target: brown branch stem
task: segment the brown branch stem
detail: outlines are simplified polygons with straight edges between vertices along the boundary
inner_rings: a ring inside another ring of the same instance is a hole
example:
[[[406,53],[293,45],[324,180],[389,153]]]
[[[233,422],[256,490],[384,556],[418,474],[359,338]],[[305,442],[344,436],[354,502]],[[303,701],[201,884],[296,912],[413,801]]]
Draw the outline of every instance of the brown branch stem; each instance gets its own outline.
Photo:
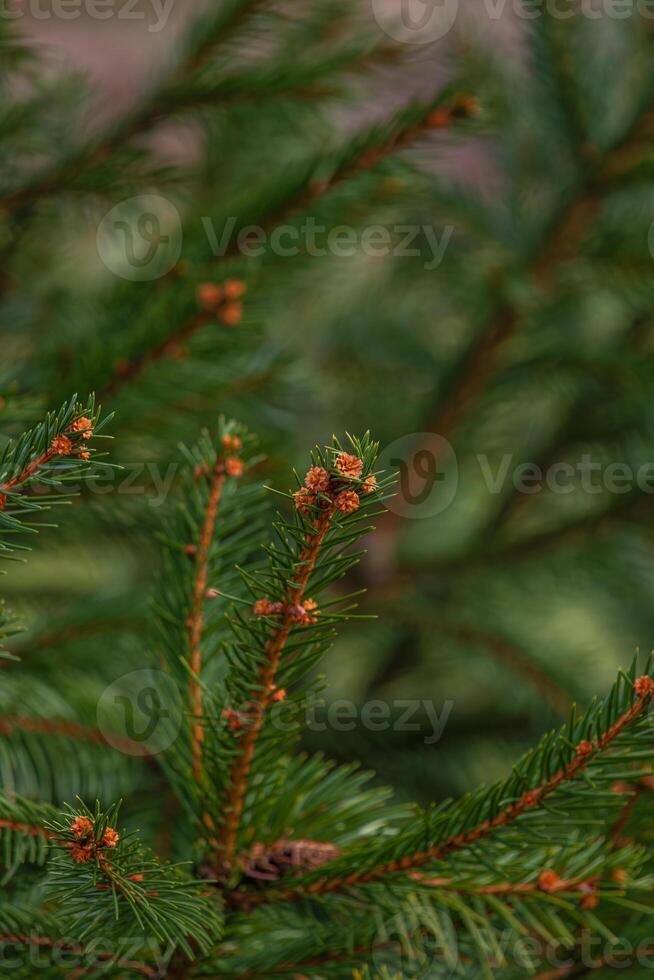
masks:
[[[214,469],[204,521],[198,545],[192,608],[188,623],[189,635],[189,660],[192,677],[189,692],[189,697],[193,721],[191,735],[194,779],[199,784],[202,780],[202,745],[204,738],[204,729],[202,724],[203,708],[202,688],[200,678],[202,663],[202,654],[201,643],[204,618],[203,613],[206,594],[209,555],[214,533],[220,499],[225,480],[225,472],[223,464],[219,462]]]
[[[228,870],[233,861],[248,778],[265,715],[270,699],[270,693],[287,640],[296,621],[293,615],[293,608],[301,603],[333,515],[333,508],[330,504],[313,522],[305,544],[296,561],[298,570],[289,581],[281,622],[265,644],[263,661],[260,667],[257,684],[258,691],[250,709],[251,719],[244,734],[230,774],[228,792],[218,848],[220,852],[223,866]]]
[[[39,734],[64,737],[88,742],[125,752],[131,755],[146,755],[141,745],[128,738],[112,733],[110,743],[101,731],[71,721],[36,718],[25,716],[7,716],[0,719],[0,736],[9,736],[16,730]]]
[[[365,872],[355,872],[348,876],[329,879],[320,879],[308,885],[275,893],[272,897],[276,900],[294,900],[306,894],[326,894],[376,881],[390,874],[407,872],[433,861],[440,860],[457,851],[488,837],[496,830],[511,824],[523,814],[538,807],[541,803],[563,784],[572,780],[601,752],[605,750],[623,730],[643,712],[650,703],[654,694],[654,690],[650,687],[592,744],[585,742],[579,743],[574,757],[568,765],[560,769],[548,780],[537,787],[526,792],[516,801],[475,827],[452,836],[440,843],[421,851],[394,860]],[[254,897],[254,904],[271,899],[265,895]]]

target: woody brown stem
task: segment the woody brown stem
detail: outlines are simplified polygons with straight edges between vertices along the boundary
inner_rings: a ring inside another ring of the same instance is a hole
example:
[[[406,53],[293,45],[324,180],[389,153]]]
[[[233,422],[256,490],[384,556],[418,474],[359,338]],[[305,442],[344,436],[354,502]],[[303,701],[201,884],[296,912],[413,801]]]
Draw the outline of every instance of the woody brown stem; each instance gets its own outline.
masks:
[[[8,830],[34,837],[43,837],[49,840],[58,840],[57,835],[45,828],[6,819],[0,819],[0,830]]]
[[[69,439],[70,447],[66,449],[66,444],[58,441],[67,437],[55,437],[48,449],[39,455],[33,460],[18,474],[0,486],[0,510],[5,509],[7,502],[6,493],[19,487],[28,480],[43,466],[60,456],[69,456],[74,447]]]
[[[259,670],[256,695],[251,707],[251,720],[239,746],[238,752],[230,774],[224,815],[218,846],[223,866],[229,870],[233,861],[248,779],[261,729],[270,698],[270,693],[288,637],[295,622],[293,610],[302,600],[332,518],[333,508],[331,503],[313,522],[305,544],[296,561],[298,570],[289,581],[281,621],[265,645],[263,661]]]
[[[223,463],[218,463],[214,469],[205,517],[198,546],[192,608],[189,620],[189,657],[192,676],[189,693],[191,712],[194,722],[192,726],[191,735],[194,779],[199,784],[202,779],[202,745],[204,737],[204,730],[201,721],[203,714],[203,702],[200,678],[202,663],[202,654],[201,643],[204,617],[203,613],[206,594],[209,555],[214,533],[218,509],[225,478]]]
[[[638,718],[650,703],[654,694],[653,684],[610,726],[606,732],[593,743],[581,742],[571,762],[538,787],[528,791],[518,800],[472,829],[450,837],[438,844],[379,866],[369,871],[331,879],[323,879],[302,887],[275,893],[271,896],[254,896],[255,903],[272,899],[277,900],[294,900],[306,894],[326,894],[376,881],[390,874],[407,872],[433,861],[440,860],[457,851],[483,840],[496,830],[509,825],[525,813],[536,808],[561,785],[574,779],[598,754],[606,749],[622,731]]]
[[[454,879],[443,877],[427,877],[418,872],[410,873],[411,878],[423,886],[441,888],[445,890],[467,895],[499,895],[526,894],[540,892],[555,894],[578,891],[581,886],[592,884],[592,879],[579,878],[571,879],[560,879],[550,887],[544,888],[537,882],[504,882],[481,886],[469,886],[458,884]]]
[[[31,733],[66,737],[114,748],[132,755],[145,755],[143,747],[129,739],[112,733],[111,742],[108,742],[105,736],[102,732],[71,721],[43,719],[24,716],[8,716],[0,719],[0,736],[10,736],[15,729]]]

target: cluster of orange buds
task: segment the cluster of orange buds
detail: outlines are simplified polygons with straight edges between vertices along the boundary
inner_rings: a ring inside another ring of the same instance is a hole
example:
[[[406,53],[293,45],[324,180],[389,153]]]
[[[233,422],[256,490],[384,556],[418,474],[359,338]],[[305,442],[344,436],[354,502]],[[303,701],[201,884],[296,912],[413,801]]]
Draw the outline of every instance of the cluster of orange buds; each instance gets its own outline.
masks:
[[[611,873],[611,877],[614,882],[620,886],[624,886],[627,881],[627,875],[626,870],[620,867],[615,867]]]
[[[583,910],[593,910],[599,905],[599,897],[596,891],[597,879],[592,879],[582,883],[578,888],[584,893],[579,901],[579,907]]]
[[[577,744],[576,751],[576,756],[583,758],[590,756],[594,751],[594,746],[589,740],[583,740]]]
[[[243,716],[237,711],[230,707],[228,707],[222,710],[222,716],[226,721],[230,730],[233,732],[242,731],[245,727],[245,722]]]
[[[278,601],[272,601],[267,598],[256,600],[253,606],[253,613],[257,616],[278,616],[283,614],[287,608],[293,621],[298,624],[305,625],[315,623],[319,614],[318,603],[313,599],[308,599],[304,600],[300,603],[291,604],[290,607],[285,607],[283,603]]]
[[[52,454],[58,456],[67,456],[72,453],[74,446],[72,440],[65,435],[59,435],[54,437],[49,447]]]
[[[104,848],[112,849],[116,848],[120,840],[120,835],[113,827],[107,827],[100,841],[96,841],[94,824],[87,816],[76,816],[71,823],[70,830],[77,843],[71,845],[71,858],[76,863],[88,863]]]
[[[551,893],[559,890],[562,884],[562,879],[554,870],[546,869],[541,872],[538,879],[538,888],[543,891]]]
[[[203,310],[215,314],[220,322],[229,327],[237,326],[241,322],[243,315],[243,305],[241,301],[248,287],[242,280],[233,278],[220,283],[207,282],[202,284],[198,287],[197,294],[198,303]]]
[[[240,452],[242,448],[242,441],[239,436],[231,434],[225,434],[222,438],[222,446],[228,454],[225,459],[225,471],[229,476],[236,477],[242,476],[245,470],[245,465],[242,459],[236,454]]]
[[[273,602],[266,598],[255,601],[253,608],[254,615],[261,616],[278,615],[282,613],[284,608],[282,602]]]
[[[295,604],[291,607],[290,612],[291,616],[295,622],[301,625],[306,625],[318,622],[319,611],[317,602],[313,599],[306,599],[301,603]]]
[[[92,420],[85,416],[81,416],[72,423],[68,431],[73,434],[72,438],[80,437],[83,439],[90,439],[93,435],[93,425]],[[86,460],[90,459],[90,453],[86,444],[79,444],[75,445],[72,442],[67,452],[60,453],[66,456],[74,451],[74,455],[79,459]]]
[[[268,689],[270,694],[270,698],[271,702],[276,703],[280,703],[286,700],[287,694],[286,690],[283,688],[278,688],[274,683],[270,684]]]
[[[321,503],[321,497],[326,497],[334,509],[344,514],[354,513],[360,506],[360,493],[368,494],[376,491],[377,485],[376,477],[371,473],[362,481],[363,461],[357,456],[342,451],[337,454],[334,464],[334,472],[330,473],[326,468],[319,466],[311,467],[305,477],[304,485],[294,493],[295,507],[303,514],[310,514],[312,509]],[[357,481],[358,485],[357,490],[346,484],[351,481]]]
[[[635,693],[642,698],[650,696],[654,693],[654,679],[644,674],[635,681],[634,686]]]
[[[479,101],[475,96],[467,95],[460,95],[454,99],[452,103],[448,106],[442,106],[429,113],[426,120],[427,127],[435,129],[447,128],[452,125],[455,120],[472,118],[478,115],[481,107]]]

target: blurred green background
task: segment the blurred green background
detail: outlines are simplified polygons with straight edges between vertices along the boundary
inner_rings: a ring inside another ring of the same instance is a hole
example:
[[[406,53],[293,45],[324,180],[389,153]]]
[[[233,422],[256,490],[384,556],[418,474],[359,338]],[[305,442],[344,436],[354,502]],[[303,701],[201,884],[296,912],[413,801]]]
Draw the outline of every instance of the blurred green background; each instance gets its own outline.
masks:
[[[360,611],[379,618],[348,623],[324,665],[327,701],[389,702],[397,724],[375,733],[358,721],[353,731],[308,731],[305,743],[341,760],[360,759],[404,797],[427,802],[497,778],[541,732],[609,686],[617,668],[651,647],[654,634],[652,529],[654,470],[654,294],[651,246],[654,215],[652,28],[648,17],[524,17],[514,4],[498,19],[462,3],[451,30],[437,42],[405,43],[384,30],[367,4],[271,5],[240,0],[195,21],[193,7],[175,8],[169,23],[155,34],[145,22],[42,19],[4,22],[2,140],[8,151],[0,188],[2,429],[7,438],[73,393],[95,392],[114,419],[109,456],[126,470],[81,493],[24,567],[12,567],[3,591],[28,624],[12,648],[23,657],[10,692],[12,712],[32,714],[41,683],[57,688],[59,714],[94,725],[94,707],[106,683],[143,662],[149,595],[157,580],[156,529],[172,494],[179,440],[190,442],[221,413],[238,417],[259,434],[266,457],[256,475],[285,490],[310,447],[337,433],[371,430],[389,459],[399,454],[421,489],[416,458],[430,432],[446,438],[453,452],[430,451],[439,472],[424,513],[398,494],[349,585],[367,589]],[[153,210],[175,240],[175,212],[181,216],[181,255],[161,278],[131,282],[98,241],[98,229],[113,207],[136,222],[141,194],[164,198]],[[247,282],[242,321],[235,327],[198,319],[197,286],[232,277]],[[206,226],[220,232],[229,221],[263,226],[268,244],[260,256],[213,256]],[[328,231],[346,225],[356,233],[353,254],[307,255],[303,225],[308,216]],[[432,701],[446,725],[436,744],[424,710],[414,731],[399,723],[405,700]],[[299,230],[299,254],[276,255],[269,236],[283,224]],[[548,474],[531,494],[514,486],[515,468],[529,462]],[[366,255],[360,237],[376,225],[390,230],[388,254]],[[29,759],[21,769],[1,754],[4,776],[29,789]],[[36,61],[17,52],[16,33],[39,48]],[[487,486],[487,473],[506,475],[495,493]],[[441,261],[434,261],[433,236],[446,243]],[[594,466],[590,491],[578,467]]]

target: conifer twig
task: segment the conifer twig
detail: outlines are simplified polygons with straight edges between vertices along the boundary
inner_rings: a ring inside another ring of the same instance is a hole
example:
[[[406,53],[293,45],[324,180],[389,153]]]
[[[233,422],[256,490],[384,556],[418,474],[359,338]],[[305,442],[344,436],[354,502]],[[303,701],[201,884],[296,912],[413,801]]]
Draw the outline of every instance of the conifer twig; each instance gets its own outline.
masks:
[[[192,609],[188,622],[189,634],[189,663],[191,672],[190,695],[191,714],[193,718],[192,739],[193,774],[197,783],[202,780],[202,746],[204,731],[201,721],[203,715],[202,688],[200,678],[202,663],[201,641],[202,637],[204,604],[206,597],[208,564],[209,554],[213,538],[220,499],[225,479],[225,468],[223,462],[219,461],[214,468],[203,527],[201,531],[197,552],[195,579],[193,592]]]
[[[8,830],[23,834],[32,837],[43,837],[49,840],[58,840],[57,835],[46,828],[36,825],[30,825],[19,821],[15,821],[8,819],[0,819],[0,830]]]
[[[230,773],[228,794],[225,806],[225,812],[218,842],[218,846],[224,868],[229,868],[234,858],[237,836],[247,785],[248,777],[254,756],[258,738],[270,697],[270,693],[284,649],[292,628],[297,622],[293,610],[302,603],[305,591],[333,516],[334,508],[331,503],[313,520],[297,562],[298,570],[289,582],[281,621],[265,645],[263,662],[260,668],[258,682],[259,689],[252,707],[251,720],[244,735]]]
[[[584,740],[577,745],[575,753],[570,763],[540,785],[527,791],[516,801],[475,827],[450,837],[438,844],[363,872],[355,872],[350,875],[328,879],[321,879],[295,889],[290,888],[270,895],[253,896],[253,904],[269,900],[295,900],[309,894],[323,895],[381,880],[387,875],[406,872],[447,856],[484,839],[496,830],[509,825],[525,813],[536,808],[562,785],[576,778],[597,755],[608,748],[611,744],[650,704],[654,695],[654,681],[648,675],[638,679],[634,686],[637,698],[594,743]]]
[[[345,182],[371,170],[384,159],[408,147],[431,130],[447,130],[458,122],[476,114],[478,110],[475,98],[464,96],[453,100],[450,104],[430,103],[418,116],[399,126],[396,132],[378,145],[367,148],[354,157],[344,160],[326,180],[309,180],[287,198],[276,210],[265,216],[259,224],[265,230],[270,230],[279,224],[289,220]],[[99,392],[99,397],[114,396],[122,387],[135,379],[149,366],[167,355],[181,343],[187,341],[200,329],[215,320],[215,314],[206,310],[196,312],[153,347],[145,350],[125,363],[120,362],[112,378]],[[233,237],[216,263],[218,270],[224,261],[239,255],[238,236]]]
[[[92,743],[125,752],[131,755],[146,755],[141,744],[133,741],[127,737],[112,733],[112,741],[108,742],[102,731],[72,721],[11,715],[0,717],[0,736],[10,736],[15,729],[29,733],[64,737]]]
[[[633,166],[644,146],[650,145],[654,136],[654,107],[650,107],[638,118],[619,143],[592,167],[573,198],[567,202],[552,222],[538,248],[527,263],[526,274],[542,287],[546,286],[561,266],[573,256],[583,240],[602,203],[605,193],[614,187],[617,180]],[[436,433],[449,439],[464,422],[491,384],[501,363],[501,356],[507,344],[512,340],[519,326],[519,313],[510,301],[504,300],[485,328],[480,331],[452,374],[444,393],[439,393],[438,403],[424,426],[424,431]],[[401,515],[389,510],[380,524],[382,559],[388,559],[394,550],[394,542],[403,523]]]

